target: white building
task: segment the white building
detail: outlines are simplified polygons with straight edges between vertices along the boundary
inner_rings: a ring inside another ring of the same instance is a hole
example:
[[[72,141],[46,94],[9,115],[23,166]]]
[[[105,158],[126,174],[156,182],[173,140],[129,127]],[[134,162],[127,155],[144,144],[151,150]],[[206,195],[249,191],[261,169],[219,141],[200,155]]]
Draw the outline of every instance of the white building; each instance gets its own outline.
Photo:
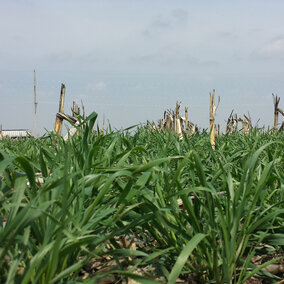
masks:
[[[0,139],[6,138],[17,139],[24,139],[30,136],[31,136],[31,134],[29,130],[25,129],[12,129],[10,130],[0,130]]]

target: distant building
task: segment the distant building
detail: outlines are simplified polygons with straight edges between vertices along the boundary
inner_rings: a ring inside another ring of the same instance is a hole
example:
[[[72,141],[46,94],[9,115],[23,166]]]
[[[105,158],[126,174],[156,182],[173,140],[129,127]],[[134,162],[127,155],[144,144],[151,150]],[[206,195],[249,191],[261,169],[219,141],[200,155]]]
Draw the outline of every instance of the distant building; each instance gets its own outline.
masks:
[[[31,135],[30,131],[27,129],[12,129],[10,130],[0,130],[0,139],[6,138],[15,139],[25,139]]]

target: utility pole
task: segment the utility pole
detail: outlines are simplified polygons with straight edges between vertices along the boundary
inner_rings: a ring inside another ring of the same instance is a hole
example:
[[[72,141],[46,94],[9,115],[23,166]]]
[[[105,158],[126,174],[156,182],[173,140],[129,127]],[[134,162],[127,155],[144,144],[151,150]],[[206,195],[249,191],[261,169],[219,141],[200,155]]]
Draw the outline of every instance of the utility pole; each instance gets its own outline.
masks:
[[[38,104],[36,100],[36,73],[34,69],[34,129],[33,131],[34,137],[37,137],[37,131],[36,116],[37,104]]]

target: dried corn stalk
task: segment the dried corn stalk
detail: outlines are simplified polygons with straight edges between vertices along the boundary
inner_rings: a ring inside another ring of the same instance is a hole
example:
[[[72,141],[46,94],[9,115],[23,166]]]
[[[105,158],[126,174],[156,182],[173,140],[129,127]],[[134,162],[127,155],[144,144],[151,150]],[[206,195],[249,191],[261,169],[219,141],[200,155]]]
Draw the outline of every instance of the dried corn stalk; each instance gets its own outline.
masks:
[[[273,93],[272,95],[273,96],[274,110],[274,129],[276,133],[278,129],[278,107],[280,99],[276,94],[276,97]]]
[[[246,120],[241,118],[239,118],[238,121],[242,123],[242,135],[248,134],[247,133],[247,127],[248,125]]]
[[[215,135],[219,136],[220,134],[220,124],[215,124]]]
[[[186,132],[186,136],[188,136],[189,132],[188,116],[188,109],[189,108],[185,107],[185,122]]]
[[[80,109],[78,105],[77,105],[75,101],[73,101],[73,107],[71,108],[72,114],[73,117],[75,118],[79,117],[77,116],[80,115]]]
[[[235,133],[238,129],[238,122],[239,120],[237,114],[233,114],[233,109],[227,121],[226,130],[226,134],[230,134]]]
[[[183,139],[183,134],[185,131],[188,136],[189,129],[190,129],[191,134],[195,133],[195,127],[193,123],[189,121],[188,120],[188,108],[185,108],[185,116],[181,116],[179,111],[181,103],[177,101],[175,111],[170,110],[164,111],[163,119],[158,120],[158,125],[154,128],[160,131],[164,129],[168,129],[168,130],[172,131],[178,135],[180,139]],[[150,123],[148,120],[147,125],[147,127],[151,128],[150,127]],[[151,125],[152,130],[153,129],[153,125]]]
[[[244,117],[247,123],[248,129],[247,130],[247,134],[250,133],[251,133],[252,128],[252,124],[250,115],[248,112],[248,116],[244,115]]]
[[[183,139],[182,130],[182,120],[179,113],[180,105],[181,103],[180,102],[176,102],[176,111],[175,115],[176,125],[176,133],[179,137],[180,140]]]
[[[231,134],[233,131],[234,122],[233,113],[233,109],[229,116],[227,120],[226,129],[226,134]]]
[[[279,113],[283,115],[281,116],[284,116],[284,111],[278,107],[280,100],[280,96],[279,98],[276,94],[276,97],[273,93],[272,96],[273,96],[274,110],[274,129],[276,133],[278,130],[278,121]],[[280,128],[282,129],[283,125],[283,122]]]
[[[215,102],[215,91],[214,89],[212,95],[211,92],[209,93],[210,97],[210,120],[209,118],[210,126],[210,142],[213,149],[215,149],[215,117],[216,111],[219,105],[220,101],[220,97],[218,97],[218,102],[216,107]]]
[[[64,106],[65,90],[65,86],[63,83],[61,86],[60,100],[59,103],[59,113],[64,113]],[[60,116],[56,115],[55,129],[55,133],[60,135],[61,131],[62,123],[63,119]]]

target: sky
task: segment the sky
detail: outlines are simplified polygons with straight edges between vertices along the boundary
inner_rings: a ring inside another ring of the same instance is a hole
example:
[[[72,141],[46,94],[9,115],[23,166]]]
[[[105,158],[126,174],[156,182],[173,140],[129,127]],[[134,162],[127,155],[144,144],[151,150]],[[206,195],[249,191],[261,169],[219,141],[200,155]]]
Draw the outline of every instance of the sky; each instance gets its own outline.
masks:
[[[17,0],[0,0],[0,92],[1,102],[0,123],[3,129],[16,129],[23,128],[33,130],[33,70],[36,70],[37,98],[37,134],[42,135],[47,130],[53,129],[58,108],[61,83],[66,84],[65,113],[70,114],[73,100],[80,105],[82,100],[88,115],[94,111],[98,113],[98,121],[101,125],[104,116],[107,123],[118,129],[148,121],[156,121],[163,117],[164,110],[175,108],[176,101],[181,101],[181,114],[186,105],[189,109],[189,120],[203,128],[208,128],[209,120],[209,92],[216,91],[216,97],[220,95],[220,104],[216,114],[216,122],[224,128],[228,117],[233,109],[239,116],[250,113],[253,125],[269,127],[273,126],[273,108],[272,93],[282,97],[280,105],[283,109],[284,77],[284,0],[252,0],[248,1],[212,0],[195,1],[189,0]]]

